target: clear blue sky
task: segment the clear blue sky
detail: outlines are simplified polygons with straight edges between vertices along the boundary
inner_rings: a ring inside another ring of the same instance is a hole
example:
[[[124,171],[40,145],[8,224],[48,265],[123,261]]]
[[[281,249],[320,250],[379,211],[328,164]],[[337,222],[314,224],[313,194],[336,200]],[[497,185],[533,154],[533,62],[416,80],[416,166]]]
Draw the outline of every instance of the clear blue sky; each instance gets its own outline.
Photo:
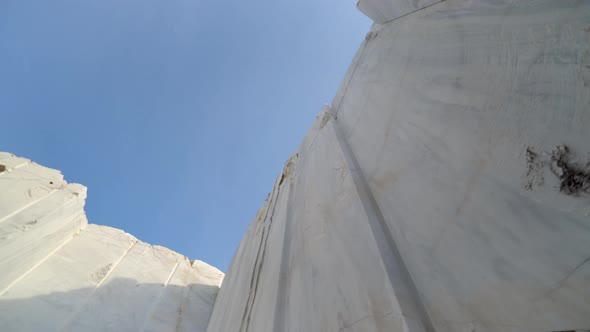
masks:
[[[287,159],[296,149],[323,104],[330,102],[354,55],[370,26],[370,21],[355,9],[355,1],[328,0],[260,1],[166,0],[2,0],[0,4],[0,150],[12,152],[63,172],[68,182],[79,182],[89,187],[86,209],[90,222],[120,228],[149,243],[163,245],[194,259],[201,259],[225,271],[246,228],[262,204]]]

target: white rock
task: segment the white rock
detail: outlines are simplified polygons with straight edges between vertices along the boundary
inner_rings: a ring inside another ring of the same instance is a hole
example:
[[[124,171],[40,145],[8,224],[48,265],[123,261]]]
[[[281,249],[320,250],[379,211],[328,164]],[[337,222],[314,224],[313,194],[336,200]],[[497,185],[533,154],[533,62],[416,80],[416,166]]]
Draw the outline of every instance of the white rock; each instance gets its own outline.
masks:
[[[447,0],[373,28],[357,54],[335,98],[316,121],[298,151],[294,169],[271,194],[259,216],[252,222],[231,264],[215,305],[208,331],[546,331],[587,330],[590,326],[590,241],[589,194],[567,195],[541,179],[555,180],[547,162],[538,161],[537,186],[530,190],[523,185],[527,176],[527,148],[541,155],[564,143],[580,157],[590,153],[590,3],[577,1],[527,1]],[[380,9],[381,21],[397,16]],[[391,0],[392,10],[403,2]]]
[[[0,164],[6,166],[0,174],[0,277],[0,321],[2,330],[15,331],[205,331],[223,275],[220,271],[200,261],[193,264],[185,257],[163,247],[149,245],[120,230],[104,226],[88,225],[83,209],[87,188],[77,184],[67,184],[59,171],[51,170],[7,153],[0,153]]]
[[[372,19],[375,23],[384,24],[402,16],[407,15],[421,9],[444,0],[358,0],[357,4],[357,8],[366,15]]]

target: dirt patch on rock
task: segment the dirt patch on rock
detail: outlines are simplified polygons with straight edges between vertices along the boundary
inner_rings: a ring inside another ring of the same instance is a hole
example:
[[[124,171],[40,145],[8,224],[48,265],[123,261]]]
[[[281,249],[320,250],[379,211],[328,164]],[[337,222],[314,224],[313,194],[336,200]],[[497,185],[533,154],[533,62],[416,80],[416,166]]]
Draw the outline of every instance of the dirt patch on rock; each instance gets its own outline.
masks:
[[[533,190],[534,187],[539,187],[544,184],[543,169],[543,163],[540,159],[538,153],[535,152],[532,147],[527,147],[526,151],[527,167],[525,177],[526,181],[523,187],[527,190]]]
[[[564,145],[559,145],[551,152],[551,164],[550,168],[553,174],[559,177],[560,181],[560,191],[568,195],[578,195],[581,193],[590,193],[590,162],[582,163],[574,161],[575,157],[568,146]]]

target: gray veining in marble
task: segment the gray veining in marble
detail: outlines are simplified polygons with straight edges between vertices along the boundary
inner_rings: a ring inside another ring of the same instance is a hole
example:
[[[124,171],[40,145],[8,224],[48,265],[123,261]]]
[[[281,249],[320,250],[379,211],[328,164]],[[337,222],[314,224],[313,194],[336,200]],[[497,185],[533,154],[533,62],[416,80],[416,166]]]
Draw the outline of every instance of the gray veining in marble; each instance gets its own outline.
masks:
[[[324,108],[239,246],[215,305],[208,331],[568,331],[590,329],[590,194],[583,192],[574,195],[562,190],[566,166],[556,166],[555,154],[567,147],[568,161],[583,171],[590,155],[590,1],[560,1],[446,0],[403,16],[379,9],[387,1],[374,1],[380,18],[367,12],[377,22],[363,42],[332,104]]]

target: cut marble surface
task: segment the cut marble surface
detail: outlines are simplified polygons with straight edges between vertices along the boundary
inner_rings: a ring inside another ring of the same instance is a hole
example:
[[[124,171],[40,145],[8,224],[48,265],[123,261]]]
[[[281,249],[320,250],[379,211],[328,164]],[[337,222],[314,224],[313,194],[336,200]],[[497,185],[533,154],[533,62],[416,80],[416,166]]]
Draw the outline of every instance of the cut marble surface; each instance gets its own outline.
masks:
[[[559,1],[447,0],[373,27],[355,57],[333,101],[318,117],[286,172],[279,179],[258,217],[252,222],[235,255],[217,299],[208,331],[431,331],[450,332],[585,331],[590,329],[590,195],[583,191],[572,196],[562,190],[562,171],[555,169],[555,151],[566,145],[580,171],[590,158],[590,1]],[[389,17],[383,9],[378,14]]]
[[[444,0],[358,0],[357,7],[361,12],[373,20],[376,24],[383,24],[421,9]]]
[[[25,159],[16,157],[10,154],[2,154],[0,158],[0,163],[4,170],[0,174],[0,272],[0,295],[13,282],[40,262],[79,232],[87,223],[83,208],[86,195],[86,188],[76,184],[66,184],[60,172],[43,167]]]
[[[83,210],[87,189],[79,184],[67,184],[59,171],[49,169],[4,152],[0,154],[0,228],[0,329],[8,331],[205,331],[223,275],[219,270],[201,261],[190,261],[185,257],[166,248],[147,244],[120,230],[109,227],[88,224]]]

